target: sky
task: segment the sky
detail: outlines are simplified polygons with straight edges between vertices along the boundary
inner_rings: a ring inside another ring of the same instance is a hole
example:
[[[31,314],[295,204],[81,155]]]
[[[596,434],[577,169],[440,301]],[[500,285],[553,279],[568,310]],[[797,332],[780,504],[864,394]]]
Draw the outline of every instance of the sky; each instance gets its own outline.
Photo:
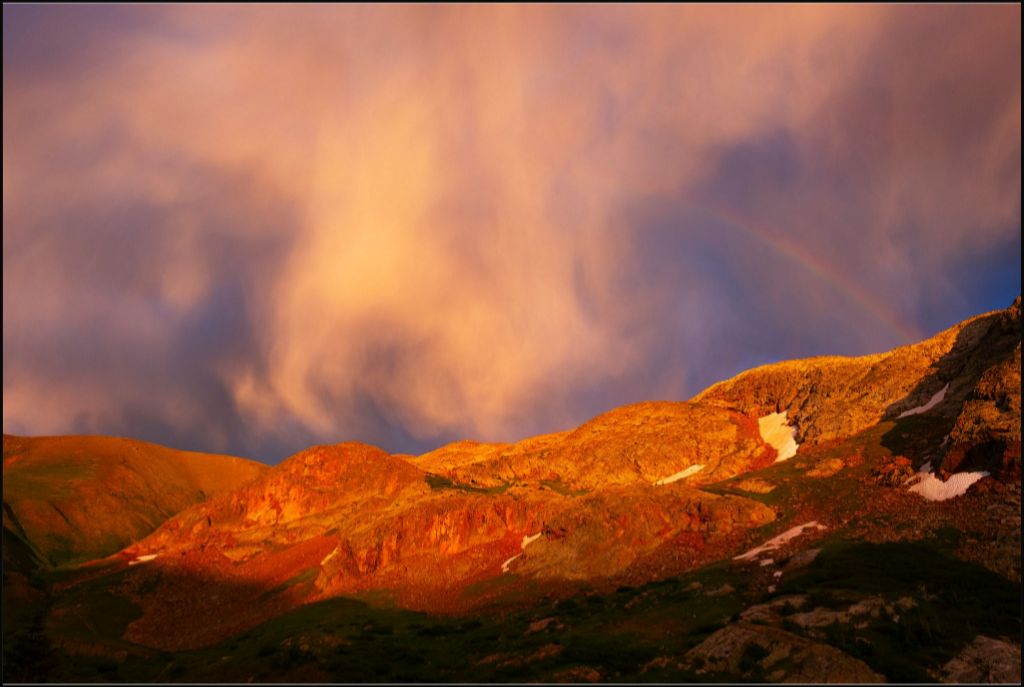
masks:
[[[233,453],[274,463],[312,444],[360,439],[396,453],[421,453],[452,440],[506,441],[571,428],[604,411],[640,400],[682,400],[751,366],[803,356],[872,354],[927,337],[971,315],[1005,307],[1021,292],[1021,9],[1014,5],[538,5],[292,6],[5,5],[3,9],[3,430],[19,434],[105,434],[134,437],[186,449]]]

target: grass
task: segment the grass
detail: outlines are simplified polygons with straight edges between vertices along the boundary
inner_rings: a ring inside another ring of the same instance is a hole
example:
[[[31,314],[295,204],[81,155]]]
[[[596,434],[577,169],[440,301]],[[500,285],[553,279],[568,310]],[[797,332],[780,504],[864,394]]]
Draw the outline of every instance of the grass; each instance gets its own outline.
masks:
[[[18,500],[28,500],[47,501],[70,497],[75,494],[75,483],[92,478],[95,474],[95,464],[83,462],[55,462],[47,461],[14,466],[5,471],[4,480],[5,499],[12,495]]]
[[[441,490],[457,490],[472,493],[501,494],[511,487],[511,483],[507,483],[491,487],[479,487],[462,483],[455,482],[448,478],[441,475],[427,473],[424,479],[431,489],[436,491]]]
[[[300,572],[276,587],[263,593],[260,599],[265,599],[278,594],[294,586],[304,584],[311,584],[316,578],[320,569],[319,567],[310,567]]]
[[[89,641],[111,641],[118,642],[130,622],[141,617],[141,611],[136,605],[115,591],[124,573],[114,573],[108,577],[85,581],[62,592],[55,602],[55,607],[61,609],[58,631],[63,636]]]
[[[550,490],[563,496],[574,497],[582,496],[591,492],[585,489],[575,490],[560,480],[542,480],[540,483],[542,487]]]
[[[113,665],[111,657],[78,657],[62,660],[58,678],[71,681],[231,681],[295,679],[352,682],[407,681],[547,681],[560,672],[579,666],[595,668],[608,678],[636,680],[642,667],[660,654],[680,655],[719,627],[744,606],[744,581],[734,568],[715,565],[694,574],[634,587],[624,587],[609,595],[587,594],[539,603],[521,610],[466,617],[435,616],[397,608],[384,593],[328,600],[298,608],[217,645],[202,649],[172,653],[147,650],[118,639],[128,623],[138,615],[138,608],[110,592],[118,574],[76,585],[59,605],[82,609],[86,621],[67,618],[57,630],[64,637],[91,637],[112,650],[129,648],[128,658]],[[737,588],[736,593],[710,598],[691,585],[696,581],[707,591],[728,583]],[[531,623],[547,618],[555,619],[540,631],[530,631]],[[285,584],[301,583],[306,571]]]

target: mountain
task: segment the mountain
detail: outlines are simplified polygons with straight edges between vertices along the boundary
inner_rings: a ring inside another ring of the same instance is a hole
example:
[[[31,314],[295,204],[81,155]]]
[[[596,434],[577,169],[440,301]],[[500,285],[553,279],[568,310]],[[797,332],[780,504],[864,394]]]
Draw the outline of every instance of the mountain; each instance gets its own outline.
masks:
[[[173,514],[208,498],[237,488],[269,469],[261,463],[228,456],[179,451],[136,440],[97,436],[27,437],[3,435],[3,518],[6,540],[13,536],[36,564],[61,565],[104,557],[147,535]]]
[[[755,415],[785,411],[800,443],[816,446],[847,438],[882,421],[926,414],[949,439],[938,452],[935,463],[949,474],[963,466],[999,472],[1008,481],[1019,478],[1020,432],[1020,371],[1021,347],[1020,300],[1019,296],[1008,310],[969,319],[925,341],[882,354],[855,358],[825,357],[774,364],[747,371],[730,380],[716,384],[695,397],[693,401],[719,405]]]
[[[782,362],[745,372],[684,402],[647,402],[614,409],[574,429],[503,445],[461,441],[417,457],[393,455],[357,442],[311,447],[266,470],[221,457],[196,457],[189,473],[160,453],[123,455],[142,443],[108,439],[5,439],[5,517],[25,545],[11,556],[47,558],[93,553],[95,560],[57,570],[36,569],[28,586],[3,582],[21,620],[3,630],[14,676],[43,670],[50,679],[207,680],[590,681],[814,680],[847,681],[1020,680],[1020,298],[1009,308],[972,318],[925,341],[878,355]],[[70,537],[64,519],[31,515],[99,500],[97,483],[122,485],[101,509],[105,540],[79,517]],[[74,464],[58,448],[61,440],[81,449]],[[77,501],[64,494],[69,475],[75,487]],[[33,455],[64,455],[49,464]]]

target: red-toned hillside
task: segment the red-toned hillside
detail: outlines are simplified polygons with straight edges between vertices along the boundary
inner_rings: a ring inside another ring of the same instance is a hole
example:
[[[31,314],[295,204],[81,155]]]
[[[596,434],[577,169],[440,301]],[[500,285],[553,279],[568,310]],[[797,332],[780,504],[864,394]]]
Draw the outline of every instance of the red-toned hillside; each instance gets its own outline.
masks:
[[[180,451],[136,440],[97,436],[27,437],[3,435],[3,497],[5,530],[20,538],[43,561],[53,565],[99,558],[114,552],[148,534],[172,515],[207,498],[236,489],[267,470],[264,464],[229,456]]]

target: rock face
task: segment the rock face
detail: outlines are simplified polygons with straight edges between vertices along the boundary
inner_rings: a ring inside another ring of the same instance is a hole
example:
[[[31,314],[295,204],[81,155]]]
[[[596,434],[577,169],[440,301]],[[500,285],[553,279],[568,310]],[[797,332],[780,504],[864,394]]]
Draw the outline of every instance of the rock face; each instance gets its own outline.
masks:
[[[561,579],[593,580],[635,570],[639,579],[651,579],[648,568],[668,564],[672,570],[684,570],[709,557],[710,549],[720,549],[720,543],[734,541],[749,530],[773,521],[776,515],[769,507],[746,498],[713,495],[682,485],[673,484],[660,488],[610,488],[581,498],[546,521],[540,539],[528,549],[513,569],[518,574]]]
[[[925,414],[956,421],[948,461],[959,466],[971,450],[979,451],[976,462],[999,466],[1010,475],[1020,467],[1020,345],[1021,337],[1020,298],[1007,310],[976,316],[920,343],[898,348],[888,353],[851,358],[824,357],[778,363],[757,368],[712,386],[691,400],[716,405],[756,416],[785,411],[797,428],[797,440],[802,444],[820,444],[851,436],[885,419],[897,419],[909,411],[921,411],[934,397],[942,398]]]
[[[649,579],[685,570],[722,555],[750,529],[774,520],[772,509],[743,497],[710,495],[682,484],[613,486],[577,497],[530,485],[490,491],[437,481],[417,467],[367,445],[351,443],[311,448],[291,458],[247,486],[178,514],[149,537],[119,554],[136,565],[130,576],[141,580],[158,574],[164,581],[157,592],[136,598],[144,614],[129,627],[129,639],[166,650],[202,646],[308,600],[387,589],[405,607],[433,610],[463,610],[487,599],[466,592],[475,583],[507,575],[555,586],[602,579]],[[182,607],[203,608],[201,626],[167,609]],[[203,580],[207,592],[196,593],[196,580]],[[211,585],[225,588],[222,594],[209,594]]]
[[[236,489],[269,469],[263,464],[234,457],[174,450],[140,441],[98,436],[75,436],[27,438],[3,435],[4,522],[5,536],[21,539],[43,563],[58,564],[101,557],[114,552],[149,533],[175,513],[215,495]]]
[[[1020,480],[1021,416],[1021,343],[1020,304],[1018,299],[1014,308],[1000,316],[993,324],[988,336],[992,347],[1001,353],[992,365],[985,366],[977,382],[967,396],[949,435],[950,442],[940,466],[943,471],[950,473],[962,471],[984,470],[999,476],[1002,481]]]
[[[686,654],[683,661],[699,674],[718,673],[742,676],[746,679],[766,679],[772,682],[839,683],[877,683],[886,681],[884,677],[874,672],[863,662],[828,645],[810,640],[776,628],[737,622],[729,625],[716,632]]]
[[[999,683],[1012,684],[1021,682],[1021,646],[1009,642],[979,635],[956,656],[943,666],[936,676],[943,682],[952,683]]]

